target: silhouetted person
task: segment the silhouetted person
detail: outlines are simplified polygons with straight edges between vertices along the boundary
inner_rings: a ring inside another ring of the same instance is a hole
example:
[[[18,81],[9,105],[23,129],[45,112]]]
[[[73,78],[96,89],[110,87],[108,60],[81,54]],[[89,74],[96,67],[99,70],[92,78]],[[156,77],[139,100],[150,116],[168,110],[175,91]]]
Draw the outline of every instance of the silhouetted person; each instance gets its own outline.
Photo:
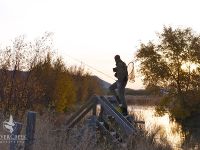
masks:
[[[121,60],[119,55],[116,55],[114,58],[116,63],[116,67],[114,69],[113,67],[113,72],[115,72],[115,76],[118,80],[109,87],[110,91],[115,95],[118,101],[120,107],[122,111],[122,113],[124,116],[128,115],[127,109],[127,105],[125,99],[125,89],[128,79],[128,73],[126,64]],[[118,89],[118,95],[115,90]]]

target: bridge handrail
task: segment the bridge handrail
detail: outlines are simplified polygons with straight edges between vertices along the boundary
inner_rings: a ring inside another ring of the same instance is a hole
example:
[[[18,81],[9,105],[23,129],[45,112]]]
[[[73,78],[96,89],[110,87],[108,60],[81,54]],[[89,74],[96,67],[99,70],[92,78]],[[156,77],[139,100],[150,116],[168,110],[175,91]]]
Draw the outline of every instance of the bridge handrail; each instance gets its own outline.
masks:
[[[97,96],[98,100],[98,103],[101,104],[101,105],[107,113],[115,117],[115,119],[118,123],[125,131],[127,135],[131,135],[130,134],[132,135],[137,133],[137,131],[129,121],[121,114],[117,111],[107,99],[103,96]]]
[[[108,100],[106,97],[102,96],[97,96],[95,95],[91,97],[89,101],[86,102],[76,113],[72,115],[66,124],[66,128],[69,129],[73,127],[77,123],[91,110],[98,104],[100,104],[103,108],[108,114],[113,116],[118,124],[122,127],[127,135],[130,135],[137,134],[137,131],[133,125],[121,114],[116,110]]]
[[[77,112],[72,115],[68,121],[67,121],[66,126],[67,130],[69,128],[71,128],[77,123],[81,120],[81,118],[85,116],[96,104],[96,100],[94,96],[93,95],[90,99],[90,100],[87,101]]]

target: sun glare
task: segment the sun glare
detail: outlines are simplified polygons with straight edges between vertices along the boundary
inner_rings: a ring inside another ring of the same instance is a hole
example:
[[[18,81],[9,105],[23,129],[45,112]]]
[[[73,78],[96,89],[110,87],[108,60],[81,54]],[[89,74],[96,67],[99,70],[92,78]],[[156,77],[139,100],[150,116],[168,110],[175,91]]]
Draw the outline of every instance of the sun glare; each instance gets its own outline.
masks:
[[[187,63],[182,64],[181,68],[185,71],[190,71],[188,70],[192,71],[196,70],[198,66],[197,64],[189,62],[185,62]]]

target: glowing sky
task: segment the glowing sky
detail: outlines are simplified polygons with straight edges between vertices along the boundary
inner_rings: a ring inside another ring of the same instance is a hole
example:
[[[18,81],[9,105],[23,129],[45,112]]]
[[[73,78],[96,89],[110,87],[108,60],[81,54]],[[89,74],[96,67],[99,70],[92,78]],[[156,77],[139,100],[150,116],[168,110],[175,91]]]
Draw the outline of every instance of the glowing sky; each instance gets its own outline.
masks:
[[[199,16],[200,12],[198,0],[0,0],[0,43],[4,43],[20,35],[26,35],[27,38],[33,39],[42,35],[46,31],[53,32],[54,34],[55,47],[68,64],[78,64],[66,55],[69,55],[86,63],[111,76],[113,76],[112,69],[115,64],[113,58],[115,54],[119,54],[126,63],[134,59],[134,54],[138,47],[140,42],[145,42],[156,38],[156,32],[161,32],[164,25],[170,25],[174,27],[192,27],[195,31],[200,32],[200,23]],[[134,88],[143,88],[138,74],[136,83],[127,86]],[[114,81],[90,69],[90,71],[107,81],[112,82]]]

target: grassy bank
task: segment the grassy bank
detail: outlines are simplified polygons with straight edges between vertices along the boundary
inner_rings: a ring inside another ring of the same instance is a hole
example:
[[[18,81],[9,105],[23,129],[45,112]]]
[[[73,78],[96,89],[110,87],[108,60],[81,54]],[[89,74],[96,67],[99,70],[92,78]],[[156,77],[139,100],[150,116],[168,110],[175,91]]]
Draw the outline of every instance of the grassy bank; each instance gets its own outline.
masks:
[[[84,125],[84,119],[79,125],[72,129],[68,132],[65,131],[65,127],[64,125],[66,121],[69,117],[69,115],[59,114],[53,115],[50,113],[45,113],[42,115],[37,114],[37,119],[35,135],[35,140],[33,150],[90,150],[105,150],[120,149],[125,150],[129,149],[142,150],[170,150],[171,148],[168,142],[163,137],[163,141],[157,142],[158,130],[150,133],[141,128],[138,136],[133,136],[128,138],[126,144],[121,145],[117,145],[109,142],[104,138],[100,140],[99,135],[97,135]],[[8,144],[0,144],[1,150],[8,150]],[[24,119],[23,124],[23,128],[21,134],[25,134],[25,128],[26,122]],[[5,119],[1,113],[1,122]],[[1,134],[5,134],[3,130],[0,130]],[[22,143],[19,147],[23,148]]]
[[[130,95],[126,95],[126,100],[128,105],[137,105],[150,106],[154,106],[158,105],[162,97],[160,96],[143,95],[137,96]]]

